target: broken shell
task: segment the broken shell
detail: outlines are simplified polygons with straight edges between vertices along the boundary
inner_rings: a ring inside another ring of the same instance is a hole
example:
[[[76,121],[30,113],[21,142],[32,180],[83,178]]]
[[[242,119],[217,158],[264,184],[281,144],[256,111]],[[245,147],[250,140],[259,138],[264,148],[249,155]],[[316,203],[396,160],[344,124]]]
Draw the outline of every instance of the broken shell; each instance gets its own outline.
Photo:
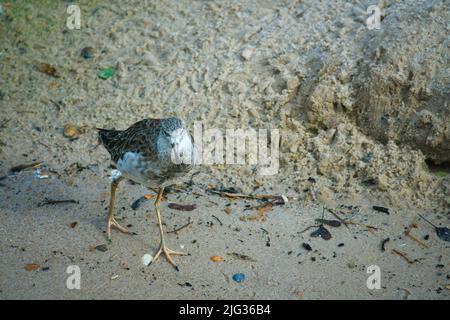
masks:
[[[216,256],[211,256],[210,259],[212,262],[221,262],[225,259],[221,256],[215,255]]]
[[[48,179],[49,177],[48,175],[42,174],[40,170],[38,169],[36,170],[35,170],[34,174],[35,178],[40,179]]]
[[[144,266],[147,266],[151,264],[153,260],[153,256],[149,254],[145,254],[142,258],[142,264],[143,262]]]
[[[144,63],[145,64],[151,66],[158,65],[158,61],[157,60],[152,53],[148,52],[147,52],[143,55],[142,60]]]
[[[241,57],[245,59],[245,60],[249,60],[253,54],[255,50],[255,48],[250,47],[245,49],[244,49],[241,54]]]
[[[64,133],[63,131],[64,136],[70,138],[75,137],[81,134],[81,132],[77,126],[73,124],[69,123],[64,126]]]

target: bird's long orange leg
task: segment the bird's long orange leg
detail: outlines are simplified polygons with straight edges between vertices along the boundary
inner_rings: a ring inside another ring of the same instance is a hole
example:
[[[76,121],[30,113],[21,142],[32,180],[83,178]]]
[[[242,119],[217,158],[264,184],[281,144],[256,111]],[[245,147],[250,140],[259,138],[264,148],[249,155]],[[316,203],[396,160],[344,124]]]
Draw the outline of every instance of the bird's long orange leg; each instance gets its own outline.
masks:
[[[115,220],[113,212],[114,212],[115,197],[116,189],[117,189],[119,184],[123,179],[123,177],[119,177],[111,183],[111,191],[110,202],[108,211],[107,230],[107,234],[108,240],[111,240],[111,226],[113,226],[119,230],[120,231],[124,233],[130,234],[130,233],[127,229],[123,227]]]
[[[154,205],[157,216],[157,220],[160,232],[160,246],[153,260],[155,261],[159,257],[161,253],[165,253],[164,254],[169,263],[178,271],[178,269],[170,255],[185,255],[185,253],[181,252],[174,251],[166,247],[164,237],[164,233],[162,225],[159,206],[160,206],[161,199],[163,195],[164,187],[163,187],[159,189]]]

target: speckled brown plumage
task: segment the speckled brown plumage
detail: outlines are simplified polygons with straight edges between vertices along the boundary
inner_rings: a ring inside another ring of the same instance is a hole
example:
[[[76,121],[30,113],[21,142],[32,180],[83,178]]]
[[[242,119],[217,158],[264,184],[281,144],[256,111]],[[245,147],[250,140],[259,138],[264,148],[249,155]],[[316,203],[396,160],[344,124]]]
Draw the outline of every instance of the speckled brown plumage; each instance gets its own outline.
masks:
[[[145,119],[135,123],[127,129],[122,131],[99,129],[99,136],[102,143],[111,155],[111,158],[116,164],[123,159],[127,152],[133,152],[142,155],[142,159],[139,159],[136,169],[139,173],[138,177],[129,172],[121,170],[125,177],[152,188],[156,188],[162,186],[166,186],[174,182],[174,179],[178,178],[186,174],[192,169],[192,165],[184,163],[178,164],[174,163],[169,159],[161,146],[158,146],[158,138],[165,132],[170,133],[183,127],[181,120],[174,118],[169,118],[165,119]]]
[[[124,131],[116,130],[99,129],[99,139],[112,158],[121,174],[111,180],[111,198],[108,212],[107,229],[107,237],[111,240],[110,231],[112,226],[125,233],[130,233],[127,229],[121,226],[114,218],[113,211],[115,200],[115,192],[121,180],[127,178],[153,189],[158,187],[158,193],[155,203],[155,207],[161,239],[161,244],[154,258],[155,261],[163,253],[171,264],[177,269],[170,255],[184,254],[165,247],[164,234],[160,214],[159,206],[165,186],[172,184],[177,179],[187,174],[194,167],[196,155],[191,135],[183,126],[182,121],[176,118],[169,118],[165,119],[144,119],[134,124]]]
[[[113,161],[117,163],[120,158],[128,151],[135,152],[140,152],[150,159],[157,160],[157,152],[156,139],[161,129],[161,119],[145,119],[140,121],[139,121],[132,125],[127,129],[122,131],[116,130],[98,129],[100,141],[110,154]]]

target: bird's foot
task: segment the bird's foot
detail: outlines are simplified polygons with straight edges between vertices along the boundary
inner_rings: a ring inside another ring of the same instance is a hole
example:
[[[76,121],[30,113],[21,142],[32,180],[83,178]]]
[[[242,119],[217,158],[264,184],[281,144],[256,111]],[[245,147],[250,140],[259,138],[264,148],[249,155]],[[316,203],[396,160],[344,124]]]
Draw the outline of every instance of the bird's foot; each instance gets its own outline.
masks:
[[[111,227],[114,227],[121,232],[125,234],[136,234],[132,232],[131,232],[127,229],[119,224],[116,220],[115,218],[110,218],[112,219],[108,220],[107,231],[108,240],[111,240]]]
[[[154,261],[156,261],[163,252],[165,256],[169,263],[178,271],[179,271],[171,256],[172,255],[187,255],[186,253],[182,252],[178,252],[166,247],[164,243],[161,243],[161,244],[153,260]]]

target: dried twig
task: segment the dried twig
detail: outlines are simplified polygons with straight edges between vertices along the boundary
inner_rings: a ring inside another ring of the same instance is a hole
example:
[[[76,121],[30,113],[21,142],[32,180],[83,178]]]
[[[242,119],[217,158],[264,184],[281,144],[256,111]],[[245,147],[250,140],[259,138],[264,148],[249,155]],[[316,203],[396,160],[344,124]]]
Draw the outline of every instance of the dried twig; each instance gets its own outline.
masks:
[[[39,162],[36,162],[28,164],[23,164],[15,166],[11,168],[10,167],[10,172],[12,172],[16,173],[28,168],[33,168],[38,166],[42,164],[42,161],[37,161]]]
[[[211,216],[216,219],[222,227],[223,224],[219,218],[214,215]]]
[[[390,238],[388,238],[384,239],[381,243],[381,251],[384,252],[386,251],[385,247],[386,243],[390,241]]]
[[[178,234],[178,232],[192,224],[192,222],[190,218],[189,217],[188,223],[178,228],[171,231],[165,232],[168,233],[173,233]]]
[[[63,200],[54,200],[45,198],[43,202],[39,204],[39,208],[40,207],[47,205],[50,205],[66,203],[73,203],[78,204],[79,202],[75,200],[71,199]]]
[[[312,225],[310,226],[309,226],[303,230],[299,232],[298,233],[300,234],[305,232],[312,228],[316,228],[320,226],[321,225]]]
[[[419,244],[423,247],[428,249],[429,247],[429,246],[418,239],[408,232],[407,234],[405,231],[405,235]]]
[[[412,264],[415,262],[409,258],[406,254],[395,249],[392,249],[392,252],[400,256],[404,259],[410,264]]]
[[[256,262],[257,261],[249,256],[237,253],[235,252],[231,252],[233,253],[227,253],[228,255],[241,260],[246,261]]]
[[[237,193],[235,193],[220,191],[212,189],[207,189],[207,191],[216,194],[226,197],[231,198],[235,198],[254,199],[278,199],[283,200],[281,196],[273,195],[249,195]]]
[[[405,235],[419,244],[425,248],[429,248],[429,246],[411,234],[412,229],[416,227],[417,227],[416,222],[416,217],[415,217],[410,225],[405,232]]]

